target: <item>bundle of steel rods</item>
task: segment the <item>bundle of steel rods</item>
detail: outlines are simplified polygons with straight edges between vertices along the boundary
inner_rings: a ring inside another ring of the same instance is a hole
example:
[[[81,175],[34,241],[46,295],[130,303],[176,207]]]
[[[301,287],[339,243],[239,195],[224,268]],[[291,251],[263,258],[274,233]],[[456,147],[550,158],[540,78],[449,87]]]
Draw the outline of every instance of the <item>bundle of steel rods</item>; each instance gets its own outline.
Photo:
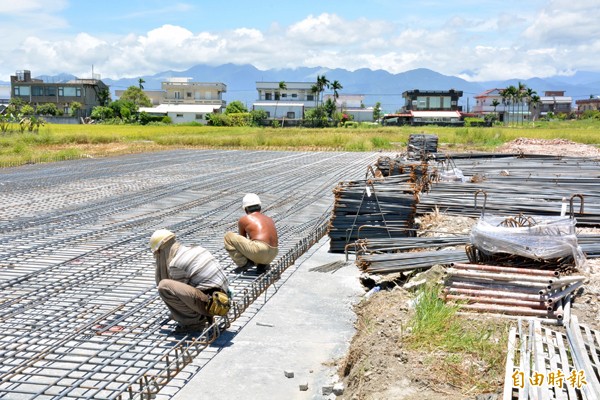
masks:
[[[409,176],[405,175],[389,177],[385,179],[363,180],[340,183],[333,191],[335,198],[333,212],[328,231],[330,239],[330,252],[344,252],[347,245],[360,238],[403,237],[412,235],[412,230],[416,208],[416,189]]]
[[[463,248],[460,250],[452,250],[438,251],[440,250],[396,253],[381,253],[363,254],[357,255],[356,263],[363,271],[371,273],[389,273],[429,268],[435,265],[448,265],[454,262],[465,262],[468,260]]]
[[[427,268],[437,264],[448,265],[453,262],[464,262],[468,260],[463,247],[470,239],[466,236],[448,236],[446,237],[416,237],[394,238],[373,238],[357,240],[354,245],[356,252],[356,265],[364,271],[374,273],[388,273]],[[424,251],[410,251],[415,250],[429,249],[434,248],[436,250]],[[446,248],[460,246],[459,250]],[[442,251],[439,249],[447,249]]]
[[[461,309],[480,312],[488,312],[521,316],[531,316],[556,320],[562,320],[564,316],[564,308],[563,299],[584,285],[587,278],[583,275],[562,275],[557,271],[542,270],[535,268],[507,267],[503,266],[461,263],[454,263],[447,271],[447,278],[443,296],[446,301],[461,302]]]
[[[510,157],[478,158],[458,158],[453,155],[452,162],[453,167],[459,168],[468,181],[458,184],[454,182],[432,182],[428,192],[421,194],[417,210],[418,215],[426,214],[437,208],[447,214],[476,217],[483,212],[483,200],[475,207],[473,195],[480,189],[488,194],[489,200],[485,206],[485,211],[493,214],[514,215],[521,213],[529,215],[560,215],[563,198],[570,199],[573,194],[582,194],[585,199],[585,207],[580,207],[578,199],[571,210],[580,226],[600,226],[600,187],[597,183],[598,171],[598,161],[584,158],[550,157],[528,157],[524,158]],[[440,170],[448,167],[447,163],[443,163],[436,167]],[[435,167],[431,164],[430,174]]]
[[[409,177],[412,182],[422,182],[427,175],[429,168],[429,164],[426,162],[420,162],[412,161],[402,158],[397,158],[393,159],[388,156],[382,156],[384,157],[379,157],[375,164],[376,169],[385,177],[389,176],[404,175]]]
[[[600,235],[588,234],[577,234],[578,241],[581,247],[587,258],[600,258]]]
[[[422,159],[426,159],[429,154],[437,153],[438,139],[437,135],[427,134],[411,134],[409,137],[407,147],[407,151],[409,158]]]

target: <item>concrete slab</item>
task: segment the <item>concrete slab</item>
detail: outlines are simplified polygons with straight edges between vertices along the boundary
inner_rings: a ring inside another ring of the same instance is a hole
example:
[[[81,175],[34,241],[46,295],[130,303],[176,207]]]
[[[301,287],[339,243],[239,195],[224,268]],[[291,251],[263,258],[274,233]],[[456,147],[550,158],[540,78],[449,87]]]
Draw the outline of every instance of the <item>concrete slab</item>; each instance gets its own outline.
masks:
[[[326,236],[286,271],[277,290],[247,322],[236,332],[236,326],[232,327],[231,337],[225,335],[213,344],[218,352],[209,360],[197,359],[183,371],[180,389],[175,393],[172,385],[162,390],[158,397],[167,397],[177,400],[194,398],[227,399],[237,398],[252,399],[335,399],[335,394],[323,395],[322,386],[332,386],[337,380],[337,374],[332,361],[345,355],[355,331],[354,326],[355,316],[352,307],[365,292],[358,279],[360,273],[352,261],[332,272],[317,272],[310,269],[331,263],[345,261],[344,255],[328,253],[329,243]],[[286,373],[293,372],[293,378],[286,377]],[[301,390],[301,385],[307,385],[309,390]]]

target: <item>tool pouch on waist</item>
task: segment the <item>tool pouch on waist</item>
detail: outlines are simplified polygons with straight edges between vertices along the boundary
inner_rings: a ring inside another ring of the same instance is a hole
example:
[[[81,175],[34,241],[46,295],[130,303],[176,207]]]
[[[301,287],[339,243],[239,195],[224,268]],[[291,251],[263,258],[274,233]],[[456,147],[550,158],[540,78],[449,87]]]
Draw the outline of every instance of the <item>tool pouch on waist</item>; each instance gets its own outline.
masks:
[[[231,306],[230,300],[227,294],[223,292],[219,291],[215,291],[209,300],[208,311],[210,315],[214,316],[216,315],[221,316],[225,316],[228,312]]]

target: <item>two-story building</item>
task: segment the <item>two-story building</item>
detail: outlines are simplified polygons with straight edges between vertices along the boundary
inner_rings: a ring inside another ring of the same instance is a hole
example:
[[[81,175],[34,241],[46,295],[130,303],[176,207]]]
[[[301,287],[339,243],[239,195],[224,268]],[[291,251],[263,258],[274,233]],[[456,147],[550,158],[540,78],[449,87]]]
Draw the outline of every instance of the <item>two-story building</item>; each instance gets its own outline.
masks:
[[[364,101],[364,95],[352,94],[340,94],[337,98],[332,94],[327,94],[323,96],[323,101],[326,102],[330,99],[335,102],[338,111],[349,115],[354,122],[373,122],[373,116],[374,108],[365,106]]]
[[[591,97],[587,99],[576,100],[575,103],[577,107],[577,113],[580,114],[584,112],[585,111],[591,110],[600,111],[600,97],[589,96]]]
[[[220,113],[224,111],[226,103],[223,99],[223,94],[227,92],[227,87],[224,83],[214,82],[193,82],[191,78],[183,77],[170,78],[166,81],[161,83],[161,91],[153,91],[153,97],[149,96],[154,104],[159,103],[156,107],[140,107],[140,112],[146,112],[152,115],[165,115],[170,117],[173,123],[195,122],[207,124],[206,115],[213,113]],[[144,93],[148,94],[145,90]]]
[[[79,111],[81,117],[86,117],[90,115],[94,107],[101,105],[102,93],[108,93],[109,87],[98,78],[86,79],[75,79],[67,82],[55,83],[44,82],[42,79],[33,79],[29,70],[16,71],[16,75],[11,76],[11,91],[12,97],[20,99],[27,103],[31,104],[34,108],[42,104],[53,103],[58,109],[63,111],[65,115],[71,115],[71,105],[74,101],[79,103],[83,106]]]
[[[549,114],[547,113],[557,114],[562,113],[566,114],[570,114],[572,110],[573,99],[569,96],[565,96],[565,91],[545,91],[543,96],[540,96],[539,115],[543,117]]]
[[[475,104],[471,111],[474,114],[483,118],[487,115],[491,114],[497,116],[499,121],[503,121],[505,113],[507,112],[507,105],[502,96],[502,89],[498,88],[492,88],[494,89],[489,89],[475,96]]]
[[[406,101],[401,113],[395,114],[389,114],[383,117],[384,123],[419,125],[463,125],[464,123],[461,112],[462,108],[458,103],[464,92],[452,89],[447,91],[437,90],[416,90],[403,91],[402,96]]]
[[[313,108],[317,106],[318,95],[313,91],[314,82],[286,82],[283,88],[280,82],[256,82],[256,89],[258,93],[258,100],[252,104],[252,110],[264,110],[267,114],[268,120],[275,120],[286,121],[293,124],[303,120],[306,109]]]

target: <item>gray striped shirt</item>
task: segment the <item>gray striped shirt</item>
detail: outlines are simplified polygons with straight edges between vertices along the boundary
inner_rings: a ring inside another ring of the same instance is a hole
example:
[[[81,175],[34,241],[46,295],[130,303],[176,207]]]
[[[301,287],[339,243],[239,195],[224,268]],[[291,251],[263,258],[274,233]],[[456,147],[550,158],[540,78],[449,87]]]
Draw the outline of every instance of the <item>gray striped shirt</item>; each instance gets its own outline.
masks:
[[[228,281],[226,276],[218,261],[212,255],[208,250],[200,246],[187,246],[181,245],[168,266],[169,275],[171,279],[184,282],[201,290],[215,288],[219,288],[226,292],[228,288]]]

